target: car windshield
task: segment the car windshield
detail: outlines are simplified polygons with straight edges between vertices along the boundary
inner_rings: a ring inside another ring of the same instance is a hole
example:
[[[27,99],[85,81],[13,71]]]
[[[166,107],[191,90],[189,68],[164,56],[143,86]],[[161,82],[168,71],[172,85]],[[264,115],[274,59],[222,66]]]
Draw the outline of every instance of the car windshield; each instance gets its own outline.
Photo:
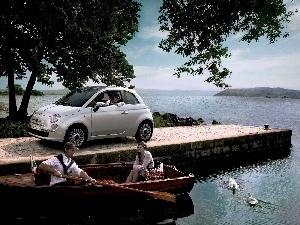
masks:
[[[100,87],[98,86],[96,87],[91,87],[79,89],[75,91],[69,93],[61,98],[57,101],[54,103],[57,105],[64,105],[68,106],[81,107],[97,92],[101,89],[105,88],[104,87]]]

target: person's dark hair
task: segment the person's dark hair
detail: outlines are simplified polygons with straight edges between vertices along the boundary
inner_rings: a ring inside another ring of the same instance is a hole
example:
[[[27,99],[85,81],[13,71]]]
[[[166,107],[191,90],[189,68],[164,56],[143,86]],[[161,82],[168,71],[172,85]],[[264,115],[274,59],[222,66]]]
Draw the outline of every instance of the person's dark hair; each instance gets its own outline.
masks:
[[[138,142],[138,144],[142,146],[143,146],[144,149],[147,149],[147,144],[143,141]]]
[[[63,152],[67,152],[65,151],[68,150],[72,148],[76,148],[76,147],[73,143],[69,142],[68,142],[64,144],[64,147]]]
[[[112,98],[117,97],[119,99],[121,99],[120,93],[118,92],[114,92],[112,96]]]

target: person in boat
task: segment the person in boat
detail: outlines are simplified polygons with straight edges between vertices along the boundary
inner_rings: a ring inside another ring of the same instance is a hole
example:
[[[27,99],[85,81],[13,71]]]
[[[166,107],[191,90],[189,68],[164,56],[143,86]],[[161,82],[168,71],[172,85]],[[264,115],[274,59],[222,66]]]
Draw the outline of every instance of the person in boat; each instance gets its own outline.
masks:
[[[126,104],[124,102],[120,102],[121,100],[121,96],[119,92],[115,92],[110,99],[105,102],[106,107],[107,106],[112,105],[122,106]]]
[[[74,154],[78,149],[73,143],[67,142],[64,146],[63,153],[46,160],[42,161],[38,166],[38,170],[42,171],[42,172],[51,174],[51,180],[49,185],[51,186],[55,185],[59,186],[72,185],[79,185],[83,183],[83,182],[87,183],[96,184],[96,180],[91,177],[84,171],[80,168],[78,166],[72,158]],[[68,179],[61,177],[64,175],[80,178],[78,179]]]
[[[137,148],[137,155],[134,163],[133,168],[127,178],[126,183],[135,182],[137,181],[140,176],[143,177],[145,176],[145,170],[154,168],[154,163],[152,155],[148,150],[147,152],[147,144],[144,142],[142,141],[138,143]]]

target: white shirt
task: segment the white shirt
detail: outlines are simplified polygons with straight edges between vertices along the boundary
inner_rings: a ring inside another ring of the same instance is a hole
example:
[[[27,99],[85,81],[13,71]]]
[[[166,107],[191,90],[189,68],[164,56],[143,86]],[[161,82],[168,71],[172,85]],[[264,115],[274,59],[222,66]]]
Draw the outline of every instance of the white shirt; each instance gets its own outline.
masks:
[[[55,155],[54,157],[53,157],[42,162],[50,167],[55,169],[58,171],[62,174],[64,174],[64,170],[63,166],[59,160]],[[68,174],[79,177],[82,170],[82,168],[81,170],[75,162],[74,162],[68,170],[67,173]],[[57,183],[66,181],[66,179],[65,178],[61,178],[51,175],[51,180],[49,185],[51,186]],[[64,153],[62,153],[63,157],[63,160],[64,164],[68,167],[68,166],[71,162],[71,158],[70,160],[66,157]]]
[[[154,163],[152,155],[149,151],[144,151],[144,158],[142,166],[139,161],[138,156],[136,156],[136,159],[134,163],[133,167],[136,167],[140,169],[142,168],[149,169],[147,168],[152,168],[154,167]]]

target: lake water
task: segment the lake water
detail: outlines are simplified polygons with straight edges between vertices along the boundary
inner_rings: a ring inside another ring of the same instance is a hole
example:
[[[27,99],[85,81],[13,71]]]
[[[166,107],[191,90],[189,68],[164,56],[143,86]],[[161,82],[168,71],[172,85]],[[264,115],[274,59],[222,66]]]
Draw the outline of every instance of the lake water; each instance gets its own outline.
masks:
[[[271,127],[291,129],[293,133],[292,138],[292,146],[289,153],[280,156],[272,155],[266,158],[241,159],[222,165],[216,165],[212,164],[208,167],[202,167],[201,164],[183,168],[185,171],[194,173],[197,178],[197,182],[189,195],[193,208],[192,212],[185,212],[190,203],[185,203],[177,207],[175,213],[168,207],[162,208],[154,212],[148,208],[154,204],[143,206],[138,210],[133,212],[135,220],[125,224],[200,224],[211,225],[228,224],[232,225],[241,224],[286,224],[295,225],[300,224],[300,165],[299,161],[300,141],[300,99],[249,98],[245,97],[216,97],[209,93],[193,91],[158,91],[156,92],[140,92],[141,96],[152,111],[163,113],[167,112],[176,114],[181,117],[192,117],[196,119],[201,118],[208,124],[215,120],[225,124],[232,124],[262,126],[267,123]],[[120,211],[112,213],[115,217],[103,223],[108,214],[101,214],[100,207],[98,216],[83,215],[80,219],[73,220],[69,216],[68,220],[61,220],[61,224],[117,224],[116,217],[120,224],[124,215],[120,215]],[[49,95],[42,97],[31,97],[29,115],[36,108],[55,101],[62,96]],[[223,187],[222,181],[232,176],[240,185],[241,190],[235,193]],[[246,196],[248,192],[260,200],[258,205],[251,207],[246,203]],[[21,224],[29,221],[34,222],[31,218],[20,218],[14,223]],[[44,224],[56,224],[43,217],[38,222]],[[5,97],[0,96],[0,102],[8,101]],[[166,213],[162,216],[162,211]]]

